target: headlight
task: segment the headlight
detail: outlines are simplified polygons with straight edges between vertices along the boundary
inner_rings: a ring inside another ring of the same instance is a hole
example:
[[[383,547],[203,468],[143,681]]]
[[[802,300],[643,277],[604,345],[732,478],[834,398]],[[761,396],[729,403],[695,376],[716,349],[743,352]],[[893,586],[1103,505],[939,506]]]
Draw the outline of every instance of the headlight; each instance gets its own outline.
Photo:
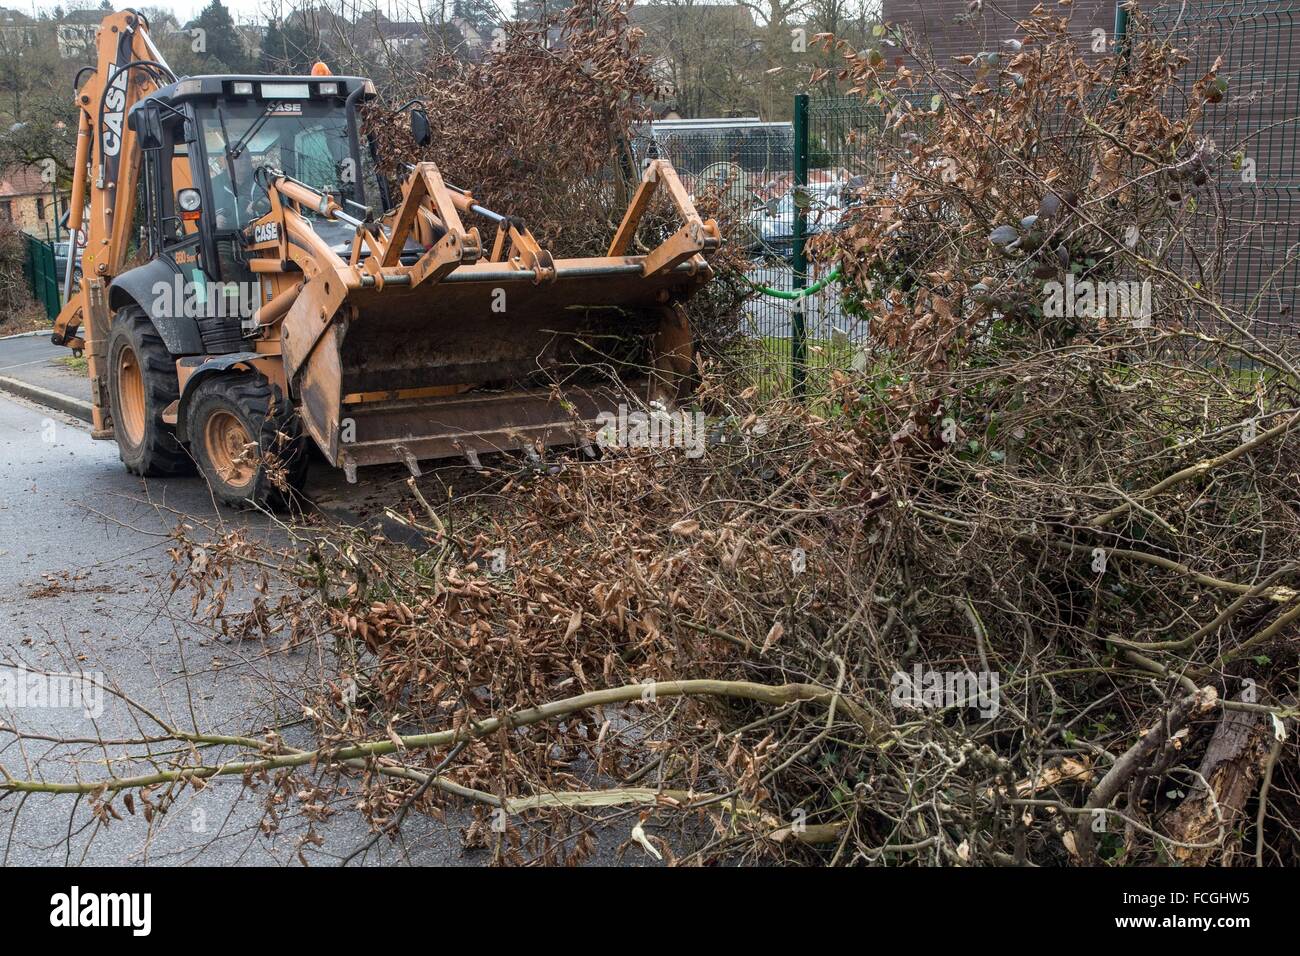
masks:
[[[177,195],[177,205],[184,212],[196,212],[200,209],[201,203],[201,196],[197,189],[187,188],[179,191]]]

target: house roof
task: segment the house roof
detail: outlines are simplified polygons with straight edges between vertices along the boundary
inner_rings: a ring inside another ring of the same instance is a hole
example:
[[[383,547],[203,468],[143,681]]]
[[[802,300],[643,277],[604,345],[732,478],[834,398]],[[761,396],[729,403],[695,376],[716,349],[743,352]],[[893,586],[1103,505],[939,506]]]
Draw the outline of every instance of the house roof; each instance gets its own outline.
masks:
[[[33,166],[11,166],[0,169],[0,197],[9,198],[36,195],[50,194],[51,186],[42,180],[40,170]]]
[[[100,9],[91,9],[83,8],[66,11],[60,21],[60,25],[69,25],[73,24],[98,26],[110,12]]]
[[[428,33],[425,23],[411,21],[405,22],[386,20],[382,20],[377,23],[378,33],[388,39],[424,39]]]

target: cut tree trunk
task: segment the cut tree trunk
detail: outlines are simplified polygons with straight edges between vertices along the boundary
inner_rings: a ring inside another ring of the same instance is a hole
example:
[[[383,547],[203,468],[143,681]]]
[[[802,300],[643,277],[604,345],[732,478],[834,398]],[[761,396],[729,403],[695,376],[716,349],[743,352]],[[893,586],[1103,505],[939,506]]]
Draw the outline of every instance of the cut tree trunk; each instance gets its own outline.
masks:
[[[1205,866],[1221,855],[1221,864],[1229,867],[1240,850],[1240,832],[1244,828],[1243,809],[1256,788],[1270,747],[1269,719],[1264,714],[1225,709],[1198,769],[1209,786],[1208,790],[1198,781],[1190,794],[1167,819],[1165,831],[1172,839],[1189,844],[1216,843],[1222,815],[1223,837],[1215,846],[1204,848],[1171,847],[1172,858],[1185,865]]]

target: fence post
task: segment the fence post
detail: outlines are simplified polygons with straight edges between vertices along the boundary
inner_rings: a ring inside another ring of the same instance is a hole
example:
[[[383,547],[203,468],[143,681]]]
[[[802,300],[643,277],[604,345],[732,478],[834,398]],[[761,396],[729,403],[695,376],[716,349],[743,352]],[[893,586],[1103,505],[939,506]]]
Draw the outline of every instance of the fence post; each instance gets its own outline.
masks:
[[[793,127],[794,145],[793,166],[794,182],[792,187],[794,212],[792,262],[792,286],[795,291],[807,286],[807,260],[805,247],[807,227],[807,199],[809,139],[808,122],[809,94],[796,94],[794,100]],[[794,396],[800,399],[804,397],[806,380],[806,346],[805,299],[795,299],[795,307],[792,313],[791,338],[791,378]]]
[[[1115,20],[1114,27],[1116,48],[1127,65],[1131,50],[1129,43],[1128,30],[1130,19],[1130,12],[1127,6],[1128,0],[1118,0],[1115,11]]]

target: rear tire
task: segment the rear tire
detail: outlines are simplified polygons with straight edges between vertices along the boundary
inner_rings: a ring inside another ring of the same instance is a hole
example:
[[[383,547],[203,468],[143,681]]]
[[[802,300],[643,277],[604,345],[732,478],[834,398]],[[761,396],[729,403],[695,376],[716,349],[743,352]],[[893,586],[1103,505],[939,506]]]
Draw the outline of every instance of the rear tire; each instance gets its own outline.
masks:
[[[305,483],[308,455],[297,412],[280,390],[255,372],[216,373],[198,383],[188,403],[187,434],[199,468],[219,501],[234,507],[266,506],[273,507],[288,504]]]
[[[165,476],[183,474],[192,470],[192,462],[176,437],[173,427],[163,421],[162,414],[170,404],[179,398],[179,386],[174,360],[143,310],[137,306],[127,306],[117,312],[110,333],[107,356],[109,401],[115,437],[121,459],[130,473],[145,476]]]

